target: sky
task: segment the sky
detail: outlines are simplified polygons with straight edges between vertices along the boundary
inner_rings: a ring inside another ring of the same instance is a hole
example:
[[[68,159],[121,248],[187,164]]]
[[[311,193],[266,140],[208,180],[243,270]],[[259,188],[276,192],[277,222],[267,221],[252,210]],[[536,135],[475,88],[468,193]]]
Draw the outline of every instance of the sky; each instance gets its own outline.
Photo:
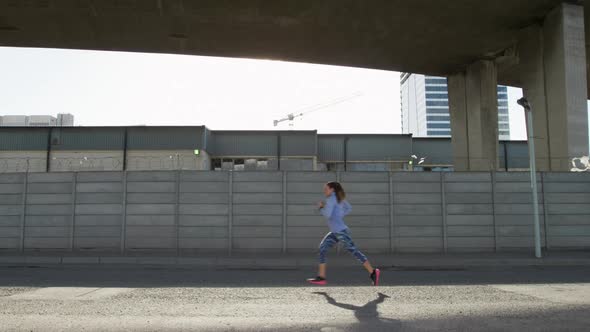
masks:
[[[317,130],[321,133],[401,133],[399,72],[276,61],[156,54],[0,47],[0,115],[55,115],[59,113],[74,113],[76,125],[89,126],[156,125],[204,125],[213,130]],[[522,94],[520,89],[509,88],[512,139],[526,139],[524,116],[516,101]],[[273,121],[295,112],[318,109],[295,120],[291,128],[287,121],[274,128]]]

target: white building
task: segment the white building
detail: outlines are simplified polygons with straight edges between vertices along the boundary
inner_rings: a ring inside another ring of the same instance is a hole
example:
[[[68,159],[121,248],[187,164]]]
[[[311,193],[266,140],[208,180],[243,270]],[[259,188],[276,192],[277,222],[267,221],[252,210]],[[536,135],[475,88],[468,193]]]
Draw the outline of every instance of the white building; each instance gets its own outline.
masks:
[[[451,133],[447,82],[446,78],[407,73],[401,73],[401,95],[402,111],[401,113],[402,133],[407,134],[412,134],[416,137],[449,137]],[[498,131],[500,140],[510,140],[510,134],[507,87],[503,86],[498,86]]]

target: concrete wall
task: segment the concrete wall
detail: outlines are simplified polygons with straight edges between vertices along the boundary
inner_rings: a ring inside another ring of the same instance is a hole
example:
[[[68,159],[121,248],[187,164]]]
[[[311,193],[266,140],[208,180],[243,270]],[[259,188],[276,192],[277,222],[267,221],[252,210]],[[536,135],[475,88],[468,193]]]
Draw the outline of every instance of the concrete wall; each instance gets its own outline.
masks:
[[[209,170],[211,167],[210,157],[205,151],[201,150],[199,155],[195,155],[193,150],[127,150],[127,164],[128,170],[134,171],[135,170]]]
[[[365,252],[483,252],[532,249],[533,218],[528,173],[507,172],[445,173],[405,172],[288,172],[131,171],[127,172],[31,173],[0,174],[0,251],[55,251],[156,252],[190,254],[205,252],[314,252],[327,229],[325,222],[318,213],[316,204],[322,197],[321,190],[325,182],[338,180],[343,183],[354,211],[346,218],[355,240]],[[543,245],[550,249],[590,249],[590,173],[539,173],[538,178]]]
[[[0,151],[0,173],[25,172],[46,172],[46,163],[47,155],[46,151],[36,151],[33,150],[29,151]]]
[[[119,171],[123,170],[123,162],[124,152],[120,150],[110,151],[106,150],[70,151],[56,151],[51,151],[50,158],[50,171],[57,172],[97,171]]]

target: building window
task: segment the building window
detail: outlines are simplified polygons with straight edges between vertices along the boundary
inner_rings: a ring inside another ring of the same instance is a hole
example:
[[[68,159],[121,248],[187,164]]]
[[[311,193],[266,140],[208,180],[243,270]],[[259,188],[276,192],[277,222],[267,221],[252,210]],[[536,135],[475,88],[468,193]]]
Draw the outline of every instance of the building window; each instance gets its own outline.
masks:
[[[448,92],[448,88],[445,86],[426,86],[426,92]]]
[[[451,131],[427,131],[427,135],[430,136],[451,136]]]
[[[430,93],[426,93],[426,98],[429,99],[443,99],[447,100],[448,98],[448,94],[442,94]]]
[[[426,84],[447,84],[447,79],[445,78],[426,78],[425,80]]]
[[[427,121],[450,121],[450,117],[448,116],[427,116]]]
[[[426,102],[426,106],[444,106],[448,107],[449,105],[448,101],[447,100],[443,101],[442,100],[438,101],[432,100],[427,100]]]
[[[450,128],[450,124],[448,123],[428,123],[427,126],[428,129],[448,129]]]

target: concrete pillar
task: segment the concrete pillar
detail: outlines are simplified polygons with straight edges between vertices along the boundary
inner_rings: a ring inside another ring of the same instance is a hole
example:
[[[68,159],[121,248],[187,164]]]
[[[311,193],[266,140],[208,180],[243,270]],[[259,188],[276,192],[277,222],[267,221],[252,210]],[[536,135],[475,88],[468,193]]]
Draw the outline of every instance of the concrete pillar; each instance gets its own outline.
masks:
[[[534,125],[536,166],[538,171],[550,171],[550,157],[548,126],[547,102],[545,90],[545,75],[543,53],[543,33],[542,26],[538,25],[533,25],[521,31],[519,38],[519,52],[521,76],[523,95],[527,97],[534,110],[533,119]],[[525,112],[521,108],[520,111]]]
[[[551,171],[568,171],[571,167],[571,159],[577,157],[588,155],[588,125],[587,102],[586,60],[585,47],[584,18],[583,6],[564,4],[554,10],[546,17],[543,27],[544,51],[545,87],[547,103],[547,120],[549,136],[550,164]]]
[[[466,71],[449,77],[448,82],[450,115],[451,119],[452,139],[454,159],[454,167],[456,171],[489,171],[498,169],[498,116],[497,93],[497,71],[496,64],[491,61],[479,61],[467,67]]]

